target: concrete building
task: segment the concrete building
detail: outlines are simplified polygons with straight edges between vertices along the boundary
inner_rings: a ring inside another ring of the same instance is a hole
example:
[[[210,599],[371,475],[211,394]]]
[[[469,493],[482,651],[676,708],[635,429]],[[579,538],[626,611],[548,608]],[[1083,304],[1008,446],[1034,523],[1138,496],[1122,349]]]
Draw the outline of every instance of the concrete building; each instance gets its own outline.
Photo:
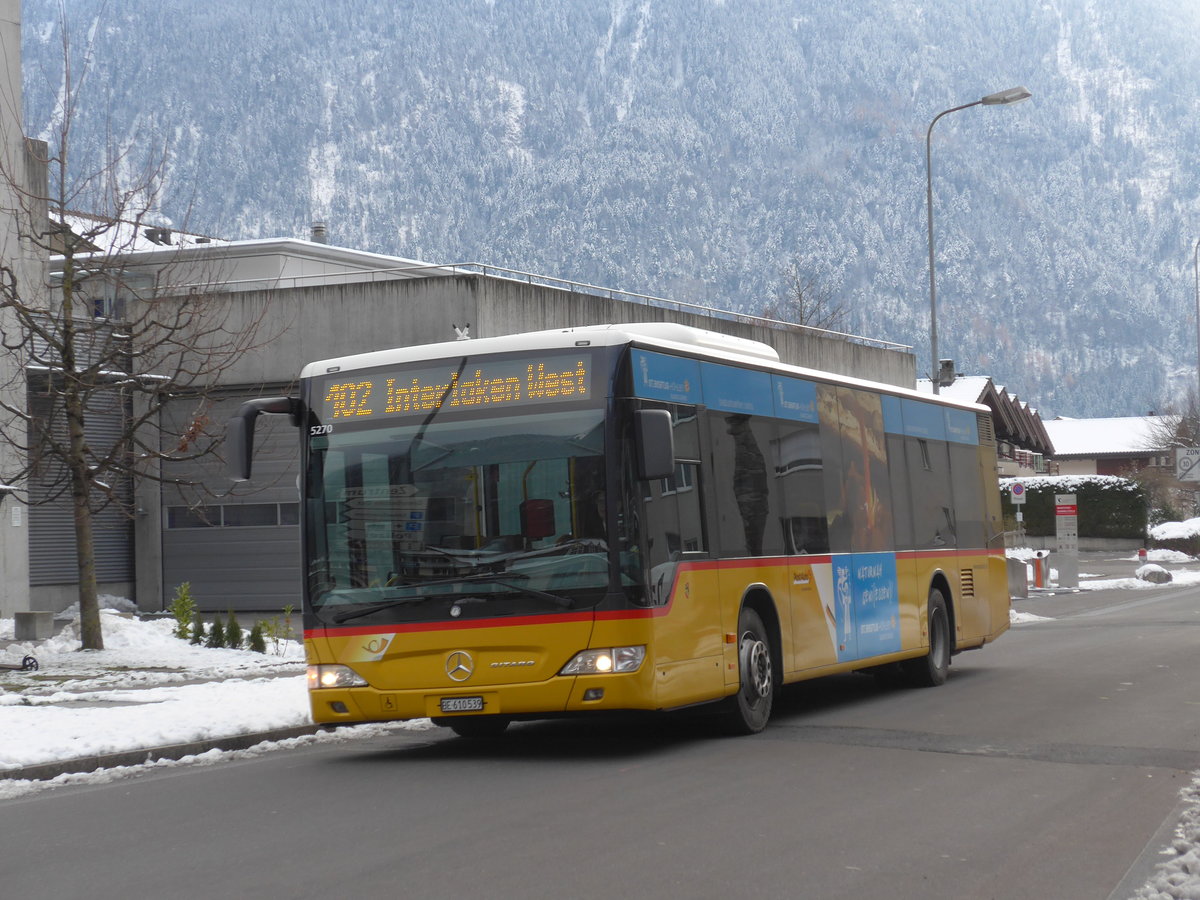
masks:
[[[888,342],[842,336],[656,298],[482,266],[450,268],[330,246],[320,242],[285,239],[227,243],[154,232],[140,235],[140,248],[122,256],[122,284],[154,285],[158,303],[201,291],[230,331],[257,326],[257,347],[226,368],[203,410],[194,398],[182,398],[164,411],[161,426],[168,441],[200,423],[217,432],[244,398],[289,392],[304,364],[313,360],[394,347],[590,324],[672,321],[771,343],[786,362],[911,387],[916,366],[906,347]],[[129,592],[142,610],[155,611],[168,604],[176,586],[187,581],[201,609],[274,610],[298,603],[300,584],[297,483],[299,443],[294,427],[268,416],[259,428],[253,483],[233,486],[219,460],[163,464],[164,483],[146,479],[136,486],[136,512],[129,527],[134,573]],[[69,583],[58,594],[41,586],[42,609],[70,603]],[[117,305],[139,302],[118,290],[106,299]]]
[[[13,286],[23,299],[37,303],[44,299],[45,259],[27,239],[30,221],[45,219],[44,193],[45,169],[22,131],[20,0],[0,0],[0,53],[3,57],[3,67],[0,71],[0,261],[13,272]],[[20,448],[26,444],[26,428],[21,414],[26,410],[26,388],[23,353],[6,350],[0,352],[0,477],[0,611],[0,617],[31,609],[29,578],[29,519],[23,487],[16,477],[26,463]],[[13,313],[0,309],[0,329],[11,336],[15,331]]]

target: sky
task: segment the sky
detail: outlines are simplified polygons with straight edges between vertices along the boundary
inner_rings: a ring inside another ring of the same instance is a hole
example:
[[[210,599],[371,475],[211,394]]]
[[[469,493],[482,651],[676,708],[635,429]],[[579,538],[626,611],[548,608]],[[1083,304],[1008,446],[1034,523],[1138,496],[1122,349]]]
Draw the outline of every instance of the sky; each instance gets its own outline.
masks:
[[[210,766],[319,743],[361,741],[404,730],[425,731],[436,727],[428,720],[357,726],[261,744],[242,751],[213,750],[176,760],[163,760],[33,781],[5,778],[4,771],[41,763],[300,726],[310,724],[302,647],[292,640],[270,645],[267,653],[197,647],[173,636],[173,619],[144,621],[117,608],[102,611],[105,650],[80,652],[76,619],[51,640],[10,644],[0,651],[0,664],[17,665],[26,654],[35,656],[46,679],[0,671],[0,802],[73,785],[94,785],[134,778],[157,769]],[[1160,850],[1162,861],[1151,878],[1130,900],[1193,900],[1200,897],[1200,773],[1193,773],[1192,783],[1180,793],[1183,812],[1171,843]],[[1173,586],[1200,584],[1200,567],[1189,571],[1190,557],[1170,551],[1150,551],[1149,565],[1172,564]],[[1135,578],[1101,579],[1081,573],[1081,589],[1157,590],[1161,587]],[[1049,618],[1013,611],[1014,631],[1038,627]],[[0,643],[14,641],[14,619],[0,619]],[[1031,559],[1033,550],[1012,550],[1010,555]],[[104,597],[111,605],[128,609],[128,601]]]

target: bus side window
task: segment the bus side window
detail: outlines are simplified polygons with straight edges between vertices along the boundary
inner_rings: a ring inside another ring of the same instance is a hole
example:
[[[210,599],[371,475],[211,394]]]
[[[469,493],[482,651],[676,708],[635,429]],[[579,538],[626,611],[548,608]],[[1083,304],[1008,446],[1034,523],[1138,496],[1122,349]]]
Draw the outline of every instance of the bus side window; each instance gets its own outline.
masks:
[[[772,421],[741,414],[719,413],[709,410],[708,417],[712,451],[713,493],[720,553],[725,556],[754,557],[784,553],[783,533],[767,524],[781,519],[780,486],[768,458],[775,443],[775,425]]]
[[[957,543],[951,493],[951,477],[948,447],[945,441],[906,438],[906,451],[912,502],[915,549],[935,549],[954,548]]]
[[[830,549],[824,487],[824,470],[818,424],[812,423],[789,423],[781,427],[778,439],[773,442],[774,478],[781,493],[781,531],[786,554],[826,554]]]

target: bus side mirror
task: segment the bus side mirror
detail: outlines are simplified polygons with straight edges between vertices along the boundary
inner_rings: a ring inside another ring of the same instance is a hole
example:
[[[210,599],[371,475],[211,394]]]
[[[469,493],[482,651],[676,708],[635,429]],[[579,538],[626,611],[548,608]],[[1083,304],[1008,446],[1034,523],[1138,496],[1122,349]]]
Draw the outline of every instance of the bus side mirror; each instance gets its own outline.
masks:
[[[298,399],[281,397],[277,398],[262,398],[244,402],[226,425],[225,446],[226,462],[231,479],[239,482],[249,480],[251,473],[251,463],[253,452],[255,421],[260,414],[288,414],[292,425],[297,426],[301,423],[301,405]]]
[[[671,477],[675,470],[674,435],[670,411],[655,409],[636,410],[634,424],[637,464],[637,477],[642,480],[650,480]]]

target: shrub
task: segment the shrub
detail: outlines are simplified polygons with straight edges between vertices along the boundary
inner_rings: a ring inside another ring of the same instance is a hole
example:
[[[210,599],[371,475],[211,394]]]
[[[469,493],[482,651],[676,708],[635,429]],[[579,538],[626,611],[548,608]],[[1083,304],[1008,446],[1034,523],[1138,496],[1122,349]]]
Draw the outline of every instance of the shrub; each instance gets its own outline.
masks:
[[[205,644],[206,647],[213,648],[222,648],[226,646],[226,642],[224,628],[220,619],[216,619],[213,623]]]
[[[282,609],[283,617],[277,617],[261,622],[264,639],[269,640],[276,655],[282,655],[283,651],[281,645],[287,641],[293,639],[292,624],[293,606],[289,604]]]
[[[263,622],[256,622],[250,632],[248,640],[248,649],[252,651],[264,654],[266,653],[266,644],[264,636]]]
[[[1150,530],[1150,546],[1155,549],[1167,549],[1182,552],[1194,556],[1200,553],[1200,518],[1193,518],[1182,521],[1167,522],[1156,526]]]
[[[240,649],[243,642],[243,631],[233,612],[229,610],[225,630],[225,643],[227,647],[235,649]]]
[[[174,636],[182,640],[187,640],[190,635],[192,621],[196,613],[196,604],[191,596],[190,587],[190,582],[183,582],[177,586],[169,610],[176,622]]]
[[[194,615],[191,631],[191,636],[190,643],[194,645],[199,645],[203,643],[206,635],[206,631],[203,619],[201,613],[197,610]]]

